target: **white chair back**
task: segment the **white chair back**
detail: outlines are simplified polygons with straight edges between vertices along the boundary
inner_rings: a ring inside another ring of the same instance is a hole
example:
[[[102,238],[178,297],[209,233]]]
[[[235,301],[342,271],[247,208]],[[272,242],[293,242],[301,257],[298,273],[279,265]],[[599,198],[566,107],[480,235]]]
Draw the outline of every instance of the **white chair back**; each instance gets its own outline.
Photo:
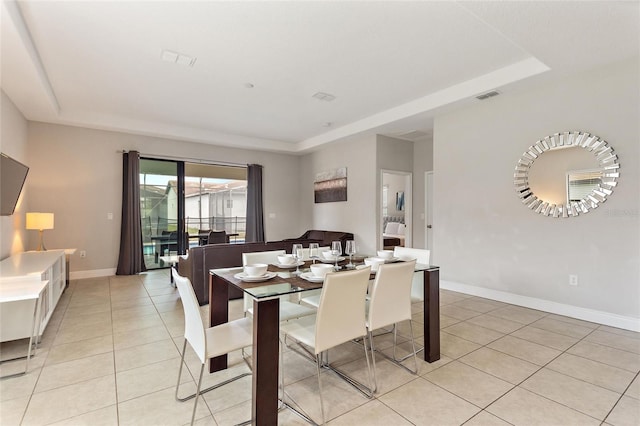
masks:
[[[185,318],[185,329],[184,336],[195,352],[202,363],[206,361],[206,341],[204,324],[200,315],[199,304],[191,283],[189,279],[178,274],[176,270],[172,268],[172,272],[174,280],[179,292],[184,310]]]
[[[428,265],[430,264],[430,250],[402,247],[394,247],[394,257],[407,257],[416,259],[416,263]],[[424,300],[424,291],[423,282],[424,278],[422,272],[418,272],[413,274],[413,282],[411,292],[412,301],[420,301]]]
[[[269,264],[278,263],[278,256],[284,255],[287,252],[284,250],[275,250],[271,251],[242,253],[243,266],[250,264],[260,263]],[[243,293],[244,312],[249,311],[252,307],[253,302],[253,298],[245,293]],[[282,300],[288,300],[288,297],[281,297]]]
[[[376,275],[371,291],[368,314],[367,324],[370,330],[374,330],[406,320],[411,320],[411,285],[416,261],[412,261],[400,262],[380,265]]]
[[[366,336],[365,299],[370,273],[370,268],[335,273],[331,272],[326,275],[324,282],[316,318],[315,341],[315,351],[316,355],[328,349],[362,336]]]
[[[269,264],[278,263],[278,256],[284,255],[286,253],[285,250],[275,250],[271,251],[267,251],[248,253],[242,253],[243,266],[250,264],[260,263]]]

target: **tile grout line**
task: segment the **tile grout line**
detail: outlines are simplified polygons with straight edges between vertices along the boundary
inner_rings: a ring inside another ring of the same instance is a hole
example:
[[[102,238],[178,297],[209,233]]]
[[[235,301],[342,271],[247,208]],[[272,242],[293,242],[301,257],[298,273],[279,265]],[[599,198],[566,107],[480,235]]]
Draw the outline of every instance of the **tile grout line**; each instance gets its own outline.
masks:
[[[596,418],[589,414],[583,412],[558,401],[556,401],[544,395],[542,395],[532,390],[521,388],[522,389],[532,393],[547,400],[563,406],[569,409],[587,416],[603,423],[606,417],[602,420]],[[579,343],[587,337],[590,333],[581,339],[573,344],[568,348],[559,354],[542,366],[537,370],[519,383],[516,387],[520,387],[524,382],[540,371],[545,368],[555,360],[564,354],[570,349]],[[594,384],[578,378],[559,372],[555,370],[551,369],[551,370],[558,374],[580,381],[587,384],[601,388],[606,390],[611,391],[611,390]],[[592,332],[596,330],[595,328]]]
[[[626,397],[626,393],[629,389],[635,380],[637,380],[640,375],[640,372],[638,372],[620,395],[620,397],[618,398],[602,421],[602,423],[606,422],[606,421],[616,407],[620,402],[625,395]]]

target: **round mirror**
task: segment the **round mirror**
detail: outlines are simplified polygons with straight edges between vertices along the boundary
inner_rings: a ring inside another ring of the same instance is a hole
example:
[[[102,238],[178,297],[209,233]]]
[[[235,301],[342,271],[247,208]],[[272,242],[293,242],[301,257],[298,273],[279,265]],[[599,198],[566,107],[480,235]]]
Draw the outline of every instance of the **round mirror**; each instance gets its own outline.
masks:
[[[519,196],[524,204],[537,213],[554,217],[574,217],[598,207],[614,191],[619,175],[619,166],[617,156],[607,142],[596,136],[588,133],[575,131],[571,132],[557,133],[552,136],[548,136],[538,141],[522,154],[515,168],[514,183]]]

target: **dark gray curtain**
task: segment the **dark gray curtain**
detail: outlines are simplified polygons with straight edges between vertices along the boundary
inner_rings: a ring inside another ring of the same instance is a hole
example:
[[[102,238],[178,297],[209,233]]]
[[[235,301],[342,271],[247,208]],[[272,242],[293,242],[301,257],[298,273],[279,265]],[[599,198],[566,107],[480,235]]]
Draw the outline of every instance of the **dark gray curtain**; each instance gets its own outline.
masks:
[[[245,239],[246,242],[265,242],[264,232],[263,209],[262,184],[262,166],[255,164],[248,165],[247,179],[248,183],[247,192],[246,234]]]
[[[122,212],[120,246],[119,257],[116,274],[119,275],[131,275],[146,271],[143,252],[140,205],[139,164],[139,154],[136,150],[123,153],[123,176],[122,199]]]

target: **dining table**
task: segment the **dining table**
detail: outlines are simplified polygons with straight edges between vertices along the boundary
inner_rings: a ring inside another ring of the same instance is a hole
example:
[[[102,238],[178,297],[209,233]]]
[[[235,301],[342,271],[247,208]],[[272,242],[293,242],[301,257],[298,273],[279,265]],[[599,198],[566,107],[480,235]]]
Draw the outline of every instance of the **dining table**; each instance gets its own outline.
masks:
[[[278,416],[279,322],[279,296],[299,294],[309,291],[322,288],[322,282],[310,281],[297,274],[295,268],[281,267],[269,265],[268,272],[269,280],[257,282],[242,281],[242,267],[218,269],[210,269],[209,274],[209,325],[214,326],[228,322],[229,311],[228,292],[230,287],[236,287],[252,297],[253,303],[252,396],[252,425],[276,425]],[[423,273],[424,299],[423,319],[424,323],[424,360],[431,363],[440,360],[439,290],[439,266],[416,264],[415,273]],[[227,354],[210,359],[209,371],[213,372],[227,369]],[[299,273],[308,273],[310,261],[299,267]],[[356,265],[363,263],[364,257],[357,257],[353,259]],[[348,259],[338,264],[342,270],[349,270],[345,265]],[[395,258],[388,261],[404,261]],[[372,271],[371,280],[376,276]]]

